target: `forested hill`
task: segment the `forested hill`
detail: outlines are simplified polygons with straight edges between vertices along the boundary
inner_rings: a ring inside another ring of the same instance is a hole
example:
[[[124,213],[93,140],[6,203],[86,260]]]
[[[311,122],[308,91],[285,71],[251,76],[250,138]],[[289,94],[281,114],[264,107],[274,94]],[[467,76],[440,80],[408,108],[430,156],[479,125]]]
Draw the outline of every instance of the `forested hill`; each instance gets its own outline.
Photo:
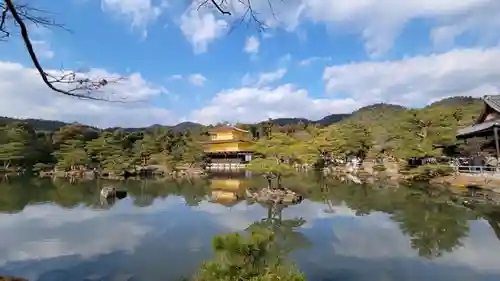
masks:
[[[62,127],[71,124],[65,122],[52,120],[32,119],[19,119],[7,117],[4,117],[0,116],[0,126],[8,125],[9,124],[20,121],[28,124],[36,130],[39,131],[56,131],[60,129]],[[90,126],[87,127],[91,128]]]
[[[432,103],[428,106],[427,105],[428,108],[439,107],[446,107],[465,106],[463,107],[470,106],[474,106],[481,105],[483,104],[482,100],[478,98],[468,97],[449,97],[451,98],[446,98],[436,102]]]
[[[90,126],[74,122],[72,123],[68,123],[60,121],[51,120],[35,119],[20,119],[0,116],[0,127],[6,125],[16,122],[24,122],[28,124],[32,127],[37,131],[45,131],[50,132],[59,130],[62,127],[72,124],[79,124],[80,126],[87,127],[91,129],[99,130],[97,128]],[[127,128],[113,127],[104,129],[104,131],[114,131],[120,129],[126,132],[148,131],[152,131],[156,128],[168,128],[176,132],[184,131],[188,129],[194,129],[202,127],[203,125],[197,123],[189,122],[183,122],[173,126],[165,126],[156,124],[148,127],[138,128]]]
[[[106,128],[105,131],[114,131],[120,129],[126,132],[150,131],[152,131],[159,128],[168,128],[175,132],[182,132],[191,129],[197,129],[203,127],[201,124],[192,122],[183,122],[173,126],[167,126],[156,124],[153,125],[148,127],[138,128],[124,128],[116,127]]]
[[[271,123],[280,126],[284,126],[298,124],[313,124],[321,126],[326,126],[343,121],[353,120],[370,123],[393,117],[399,113],[406,111],[408,109],[399,105],[379,103],[361,108],[350,114],[332,114],[324,117],[318,120],[311,120],[304,118],[280,118],[269,120]],[[482,105],[482,101],[478,98],[466,97],[451,97],[433,103],[427,106],[428,109],[439,109],[453,107],[461,108],[468,113],[478,111]],[[65,122],[53,120],[31,119],[19,119],[0,116],[0,126],[6,125],[18,121],[22,121],[27,123],[38,131],[57,131],[62,127],[69,124]],[[148,127],[138,128],[120,128],[116,127],[104,129],[107,131],[112,131],[120,129],[126,132],[147,131],[151,131],[157,128],[168,128],[176,132],[184,131],[188,129],[197,129],[204,126],[200,124],[192,122],[183,122],[173,126],[165,126],[156,124]],[[86,126],[90,128],[97,129],[90,126]]]

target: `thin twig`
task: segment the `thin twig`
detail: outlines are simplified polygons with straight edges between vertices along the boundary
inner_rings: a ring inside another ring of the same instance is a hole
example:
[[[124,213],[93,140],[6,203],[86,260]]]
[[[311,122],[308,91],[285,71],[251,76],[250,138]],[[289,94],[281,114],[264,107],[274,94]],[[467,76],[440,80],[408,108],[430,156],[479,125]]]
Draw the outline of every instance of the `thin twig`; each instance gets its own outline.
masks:
[[[259,13],[253,8],[252,3],[253,0],[237,0],[237,2],[245,7],[244,11],[239,20],[233,24],[229,32],[230,33],[233,31],[235,26],[239,24],[240,26],[243,22],[247,22],[249,24],[256,24],[257,30],[260,32],[264,31],[267,27],[265,23],[259,19],[258,15]],[[230,11],[224,8],[229,0],[221,0],[220,3],[215,2],[218,0],[202,0],[198,7],[198,11],[202,6],[213,6],[220,14],[225,15],[230,15],[228,16],[234,15]],[[267,0],[269,7],[274,18],[276,18],[272,5],[271,0]]]
[[[220,5],[215,2],[215,0],[210,0],[211,2],[221,14],[226,15],[230,15],[232,14],[228,11],[222,9]],[[223,2],[222,0],[221,5]]]
[[[76,79],[76,74],[74,73],[66,74],[58,78],[44,71],[34,50],[33,45],[29,36],[28,30],[24,22],[23,17],[35,23],[46,24],[53,24],[49,21],[44,19],[37,19],[26,14],[20,14],[17,9],[17,7],[13,4],[12,0],[5,0],[6,7],[21,30],[21,36],[30,57],[43,82],[53,91],[66,95],[83,99],[106,101],[111,101],[106,99],[90,96],[90,93],[103,87],[109,84],[110,81],[106,79],[100,79],[96,81],[93,81],[88,78],[80,79]],[[77,84],[76,88],[69,90],[63,90],[54,86],[54,83]],[[86,94],[74,93],[77,91],[86,91]],[[113,101],[116,102],[124,102],[122,101]],[[54,80],[49,80],[50,77]],[[22,9],[21,9],[21,11],[27,11]]]

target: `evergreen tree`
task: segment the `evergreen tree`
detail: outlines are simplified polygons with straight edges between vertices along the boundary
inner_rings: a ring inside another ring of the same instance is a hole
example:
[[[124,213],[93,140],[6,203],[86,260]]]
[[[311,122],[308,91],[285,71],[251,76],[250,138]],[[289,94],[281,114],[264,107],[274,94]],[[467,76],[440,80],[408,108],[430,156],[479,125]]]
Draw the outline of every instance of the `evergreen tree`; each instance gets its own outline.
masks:
[[[86,167],[90,164],[90,159],[85,149],[85,144],[82,140],[76,139],[71,140],[67,140],[61,144],[59,150],[54,153],[57,160],[57,168],[64,170],[79,170]]]

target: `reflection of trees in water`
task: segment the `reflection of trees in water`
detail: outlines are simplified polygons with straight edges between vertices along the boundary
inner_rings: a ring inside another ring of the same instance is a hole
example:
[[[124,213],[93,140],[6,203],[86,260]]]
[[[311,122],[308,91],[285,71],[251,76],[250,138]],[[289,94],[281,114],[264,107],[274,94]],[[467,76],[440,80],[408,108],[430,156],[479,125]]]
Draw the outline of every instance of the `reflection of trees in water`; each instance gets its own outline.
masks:
[[[307,248],[311,246],[311,243],[303,233],[297,231],[297,229],[304,225],[306,222],[303,218],[283,219],[283,211],[286,207],[286,205],[280,204],[267,204],[262,206],[268,210],[267,217],[250,225],[247,229],[249,231],[257,231],[260,229],[265,229],[274,233],[276,240],[276,249],[279,249],[281,256],[288,254],[296,249],[303,248]]]
[[[181,180],[130,180],[126,185],[129,192],[134,199],[134,205],[142,207],[151,205],[156,198],[161,198],[163,199],[169,196],[178,196],[183,197],[189,206],[196,206],[205,199],[208,194],[208,188],[209,184],[206,180],[200,179],[193,180],[187,179]]]
[[[466,206],[470,209],[475,211],[481,214],[481,217],[488,222],[494,233],[500,242],[500,206],[483,205],[473,204],[467,204]]]
[[[0,184],[0,212],[5,212],[14,213],[23,210],[26,206],[31,204],[50,203],[54,202],[58,205],[65,208],[72,208],[80,205],[91,206],[98,206],[99,189],[94,182],[82,183],[77,185],[73,185],[66,181],[52,181],[45,179],[14,179],[7,183]]]
[[[408,204],[401,209],[394,212],[392,219],[398,222],[402,231],[411,237],[411,245],[420,255],[428,258],[439,257],[445,252],[450,252],[462,245],[462,239],[468,236],[469,228],[468,220],[471,217],[467,215],[467,211],[456,206],[418,201],[414,203]]]
[[[100,197],[100,191],[104,186],[108,185],[127,190],[135,205],[141,207],[148,206],[152,204],[155,198],[165,198],[171,195],[184,197],[187,204],[192,206],[200,203],[208,195],[208,183],[204,180],[193,180],[167,181],[161,180],[155,181],[149,180],[145,181],[131,180],[121,182],[100,180],[94,181],[83,181],[72,184],[64,180],[55,180],[34,178],[28,179],[17,179],[0,183],[0,212],[9,213],[15,213],[21,211],[27,206],[31,204],[53,203],[64,208],[73,208],[81,205],[93,208],[108,208],[112,206],[116,200],[107,200],[104,203]]]
[[[352,185],[323,180],[313,177],[295,177],[283,180],[283,185],[294,190],[302,190],[309,199],[325,203],[327,212],[334,212],[336,206],[343,202],[358,215],[365,215],[377,211],[388,213],[398,223],[403,233],[411,237],[411,245],[420,255],[431,258],[454,250],[469,233],[469,221],[480,217],[487,220],[500,242],[500,210],[485,204],[465,207],[454,203],[449,192],[426,186],[398,187],[377,187],[361,185]],[[29,204],[54,203],[65,208],[73,208],[81,205],[93,208],[110,208],[114,202],[101,203],[99,193],[102,187],[107,184],[126,189],[135,206],[150,206],[156,198],[165,198],[169,196],[182,196],[188,205],[195,206],[204,200],[209,193],[209,182],[205,180],[156,181],[152,180],[145,181],[131,180],[120,182],[96,181],[84,181],[74,184],[62,180],[32,179],[26,180],[14,179],[8,182],[0,183],[0,212],[9,213],[19,212]],[[266,206],[268,210],[268,217],[248,228],[264,227],[282,236],[286,241],[295,239],[294,245],[300,244],[302,234],[291,230],[303,224],[300,219],[290,220],[281,220],[283,206]],[[262,178],[258,177],[249,181],[249,186],[266,186]]]
[[[369,186],[351,185],[328,182],[315,189],[311,189],[309,196],[312,200],[325,202],[325,198],[335,202],[343,202],[358,215],[366,215],[378,211],[386,213],[391,215],[391,219],[398,223],[402,232],[410,237],[411,245],[421,256],[429,258],[438,257],[446,252],[450,252],[461,246],[464,238],[468,236],[469,230],[469,220],[478,219],[478,214],[482,216],[481,212],[477,213],[452,202],[450,193],[444,190],[425,186],[400,187],[396,188],[390,187],[384,188]]]

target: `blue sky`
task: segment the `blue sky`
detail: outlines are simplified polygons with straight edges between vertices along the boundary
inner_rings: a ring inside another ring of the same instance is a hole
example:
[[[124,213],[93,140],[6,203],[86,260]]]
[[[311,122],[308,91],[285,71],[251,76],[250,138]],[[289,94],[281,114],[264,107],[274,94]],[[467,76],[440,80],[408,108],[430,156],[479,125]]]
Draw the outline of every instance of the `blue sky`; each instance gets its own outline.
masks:
[[[187,120],[208,124],[223,121],[253,122],[275,117],[302,117],[317,119],[332,113],[345,113],[375,102],[387,102],[419,107],[440,98],[456,95],[480,96],[495,93],[500,83],[500,49],[498,45],[500,41],[500,2],[495,0],[438,0],[428,1],[406,0],[294,0],[273,2],[274,17],[265,0],[253,0],[252,4],[260,19],[270,27],[263,33],[246,24],[234,26],[245,8],[236,0],[227,0],[227,9],[232,11],[232,16],[224,16],[209,7],[199,8],[195,1],[163,0],[72,0],[65,1],[38,0],[36,6],[54,13],[54,20],[65,25],[70,31],[30,27],[31,36],[45,69],[78,70],[92,74],[125,76],[129,78],[104,90],[109,95],[122,95],[130,100],[142,100],[124,105],[75,100],[60,96],[45,89],[31,69],[32,65],[22,44],[15,35],[0,44],[0,77],[1,95],[7,101],[0,105],[0,115],[77,121],[99,126],[145,126],[153,124],[171,124]],[[15,32],[17,27],[11,24],[10,29]]]

